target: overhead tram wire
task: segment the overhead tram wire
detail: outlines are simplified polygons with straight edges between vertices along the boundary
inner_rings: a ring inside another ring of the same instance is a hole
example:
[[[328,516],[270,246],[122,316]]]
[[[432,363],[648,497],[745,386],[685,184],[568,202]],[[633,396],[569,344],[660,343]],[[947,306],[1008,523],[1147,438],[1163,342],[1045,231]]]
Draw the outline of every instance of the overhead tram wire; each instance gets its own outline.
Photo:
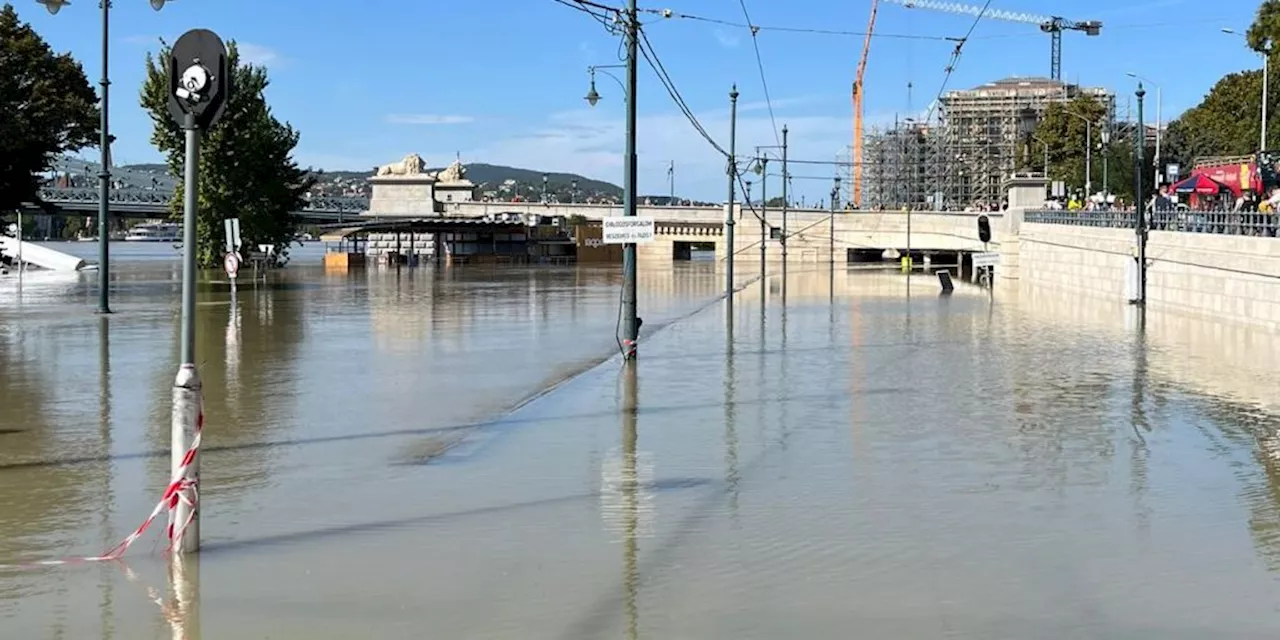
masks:
[[[840,36],[847,37],[865,37],[867,32],[836,30],[817,28],[771,26],[747,24],[726,20],[655,9],[641,9],[642,12],[660,15],[668,19],[682,19],[738,28],[748,28],[760,31],[768,31],[807,34]],[[956,37],[885,33],[877,32],[872,34],[872,38],[889,39],[899,39],[941,41],[956,41]]]
[[[775,143],[780,146],[782,144],[775,117],[774,111],[763,64],[758,41],[759,28],[752,23],[747,7],[744,0],[739,0],[739,5],[748,24],[748,28],[751,34],[753,47],[767,108],[770,118],[772,130],[775,136]]]
[[[640,38],[639,49],[642,55],[646,59],[673,101],[697,132],[718,152],[726,158],[730,157],[728,153],[706,130],[685,102],[648,39],[644,29],[639,29]]]
[[[745,194],[746,188],[742,172],[736,171],[737,158],[731,158],[728,152],[710,136],[684,100],[649,41],[644,30],[640,28],[640,52],[648,62],[673,101],[697,132],[727,161],[734,162],[735,174],[740,190]],[[746,204],[757,221],[764,221],[763,217],[755,208],[753,203],[747,202]]]
[[[613,25],[609,21],[621,13],[622,9],[576,0],[552,0],[555,2],[575,10],[588,14],[606,26],[612,29]],[[601,13],[591,8],[595,8],[606,13]]]
[[[728,153],[706,130],[681,96],[649,40],[641,24],[637,31],[640,37],[637,43],[638,49],[655,73],[666,91],[677,107],[703,139],[723,157],[735,162],[735,175],[740,186],[745,194],[745,183],[741,173],[736,170],[736,158],[731,159]],[[585,0],[555,0],[556,2],[587,13],[612,31],[613,25],[607,22],[608,16],[600,15],[581,5],[585,5],[607,11],[621,12],[621,9],[607,6]],[[756,210],[753,203],[747,202],[748,206],[757,220],[763,221],[763,217]]]
[[[945,70],[945,74],[940,87],[924,119],[925,124],[930,122],[935,110],[940,103],[947,86],[962,53],[964,46],[968,41],[989,7],[991,0],[987,0],[977,15],[964,36],[958,39],[947,66]]]
[[[667,9],[652,9],[640,8],[637,12],[660,16],[665,20],[686,20],[739,28],[753,29],[757,31],[837,36],[844,37],[865,37],[867,32],[815,28],[746,24],[733,21],[677,12]],[[616,16],[620,16],[624,11],[621,7],[616,7],[588,0],[552,0],[558,3],[589,14],[598,20],[607,21]],[[958,38],[951,36],[938,36],[876,32],[871,37],[878,39],[894,39],[957,42]],[[611,28],[613,24],[605,24]]]

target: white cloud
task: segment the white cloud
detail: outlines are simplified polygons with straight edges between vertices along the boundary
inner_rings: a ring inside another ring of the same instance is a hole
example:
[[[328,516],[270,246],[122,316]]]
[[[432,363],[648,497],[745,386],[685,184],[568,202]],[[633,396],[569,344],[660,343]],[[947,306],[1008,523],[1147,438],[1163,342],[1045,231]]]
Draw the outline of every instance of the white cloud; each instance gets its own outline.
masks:
[[[723,47],[728,48],[735,48],[741,43],[741,38],[734,34],[730,33],[724,29],[717,27],[712,30],[713,35],[718,43]]]
[[[571,172],[621,185],[623,172],[624,124],[619,112],[585,109],[551,114],[542,126],[518,137],[503,139],[463,153],[464,159],[541,170]],[[642,116],[637,123],[639,188],[642,194],[662,194],[668,192],[666,167],[673,160],[676,165],[676,192],[683,196],[715,201],[723,199],[726,186],[725,161],[679,112]],[[774,102],[777,126],[788,125],[790,158],[833,162],[851,144],[852,122],[848,114],[795,116],[782,113],[781,100]],[[740,110],[737,125],[737,154],[741,159],[755,155],[754,147],[775,145],[775,134],[768,114],[753,110],[744,115]],[[695,112],[702,125],[718,144],[728,149],[728,108]],[[830,182],[795,179],[795,190],[815,201],[829,194]],[[836,167],[829,165],[798,164],[790,170],[792,174],[819,177],[835,176]],[[775,177],[770,192],[779,187]]]
[[[238,42],[237,45],[241,61],[249,64],[265,66],[275,63],[279,63],[284,60],[277,51],[266,46],[243,42]]]
[[[121,38],[121,42],[132,45],[157,45],[161,44],[162,37],[155,35],[131,35]]]
[[[386,116],[386,122],[394,124],[427,125],[444,125],[467,124],[475,121],[475,117],[460,115],[422,114],[394,114]]]

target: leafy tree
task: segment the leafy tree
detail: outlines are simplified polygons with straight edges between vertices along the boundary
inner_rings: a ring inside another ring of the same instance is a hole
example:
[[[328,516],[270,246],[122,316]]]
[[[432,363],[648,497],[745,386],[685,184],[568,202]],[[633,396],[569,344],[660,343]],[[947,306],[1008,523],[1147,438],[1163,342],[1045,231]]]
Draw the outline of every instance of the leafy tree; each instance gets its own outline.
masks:
[[[1248,46],[1255,51],[1262,53],[1269,52],[1273,55],[1278,52],[1274,51],[1272,45],[1280,40],[1280,0],[1264,0],[1259,7],[1253,23],[1245,34]]]
[[[1248,155],[1258,150],[1261,119],[1262,71],[1255,70],[1229,74],[1218,81],[1200,103],[1169,123],[1166,138],[1169,158],[1189,166],[1198,158],[1221,155]],[[1246,33],[1247,47],[1270,56],[1273,69],[1280,53],[1274,45],[1280,41],[1280,0],[1266,0],[1260,4],[1254,21]],[[1268,118],[1268,136],[1280,122],[1276,109],[1271,109]],[[1271,77],[1268,89],[1274,97],[1280,78]],[[1267,147],[1277,147],[1276,143],[1268,141]]]
[[[1103,129],[1109,121],[1106,106],[1092,97],[1080,96],[1066,103],[1054,103],[1047,107],[1035,130],[1029,166],[1037,168],[1043,167],[1047,145],[1049,180],[1064,181],[1070,192],[1083,191],[1086,185],[1086,168],[1089,164],[1085,150],[1088,142],[1092,142],[1091,166],[1093,192],[1101,191],[1105,183],[1111,193],[1132,202],[1134,167],[1133,163],[1134,143],[1144,144],[1144,150],[1141,167],[1144,172],[1153,171],[1154,149],[1146,145],[1139,130],[1115,127],[1109,133],[1109,143],[1104,143]],[[1021,167],[1025,150],[1019,144],[1017,161]],[[1151,190],[1151,179],[1145,179],[1144,192]],[[1092,138],[1086,131],[1092,122]]]
[[[219,265],[223,247],[223,220],[239,217],[244,245],[275,244],[283,261],[297,228],[292,213],[302,208],[314,179],[290,157],[300,134],[288,124],[275,119],[263,95],[269,83],[266,68],[242,62],[235,42],[228,42],[229,66],[234,86],[221,120],[201,136],[197,226],[197,261],[205,268]],[[182,175],[185,158],[185,132],[172,120],[168,107],[168,82],[165,62],[171,53],[168,44],[155,56],[147,55],[147,76],[141,91],[141,103],[153,119],[152,143],[167,155],[168,169],[175,175]],[[180,187],[170,205],[176,218],[181,218],[183,191]]]
[[[57,156],[94,144],[98,135],[98,119],[97,98],[80,64],[67,54],[55,54],[48,45],[29,25],[19,22],[16,10],[7,2],[0,10],[0,210],[14,210],[26,202],[38,202],[39,174],[49,170]]]
[[[1184,164],[1189,164],[1199,157],[1218,155],[1242,155],[1257,152],[1261,118],[1261,99],[1262,75],[1260,71],[1228,74],[1215,85],[1200,104],[1188,110],[1169,124],[1167,137],[1169,154]]]

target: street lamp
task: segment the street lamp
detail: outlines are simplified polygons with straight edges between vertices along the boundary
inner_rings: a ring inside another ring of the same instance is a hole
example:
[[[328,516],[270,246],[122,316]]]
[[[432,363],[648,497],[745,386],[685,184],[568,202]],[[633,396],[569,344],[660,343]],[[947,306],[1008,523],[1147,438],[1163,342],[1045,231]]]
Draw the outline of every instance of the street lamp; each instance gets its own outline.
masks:
[[[1109,196],[1109,159],[1111,136],[1111,131],[1109,126],[1102,129],[1101,133],[1103,154],[1103,165],[1104,169],[1103,178],[1103,189],[1104,195]],[[1156,175],[1158,179],[1159,174],[1159,170],[1157,165]]]
[[[626,107],[625,124],[624,181],[623,216],[634,219],[637,214],[637,156],[636,151],[637,133],[637,92],[640,25],[637,0],[628,0],[625,10],[617,12],[625,37],[625,65],[611,65],[625,68],[626,82],[618,81],[625,97]],[[622,331],[617,340],[625,361],[636,358],[638,334],[642,322],[637,312],[637,248],[635,243],[624,243],[623,248],[623,278],[619,317]],[[588,68],[591,79],[591,88],[585,98],[589,105],[594,106],[600,99],[594,83],[596,71],[604,67],[593,66]]]
[[[1269,58],[1272,51],[1272,44],[1268,41],[1263,51],[1258,52],[1264,59],[1263,74],[1262,99],[1262,114],[1260,146],[1259,151],[1267,150],[1267,132],[1268,106]],[[1245,39],[1246,35],[1231,28],[1223,27],[1221,31],[1226,34],[1237,35]]]
[[[576,179],[571,181],[571,204],[576,204],[576,194],[578,187],[578,183]]]
[[[832,271],[834,277],[835,253],[834,249],[835,245],[834,239],[835,235],[835,213],[838,209],[838,200],[840,192],[841,179],[838,175],[833,178],[833,185],[831,193],[831,206],[832,214],[829,219],[829,260]]]
[[[1092,151],[1092,130],[1094,123],[1091,119],[1069,110],[1063,110],[1067,114],[1080,119],[1086,123],[1086,171],[1085,184],[1086,198],[1093,196],[1092,187],[1091,157]]]
[[[590,78],[590,85],[589,90],[584,99],[591,107],[596,106],[602,97],[597,91],[595,81],[596,72],[599,72],[613,79],[622,88],[625,98],[627,91],[621,80],[612,74],[601,69],[618,68],[625,68],[627,65],[597,65],[588,67],[588,71]]]
[[[1161,181],[1160,167],[1161,155],[1162,127],[1162,90],[1161,86],[1140,75],[1133,72],[1126,72],[1127,76],[1146,83],[1156,87],[1157,91],[1156,134],[1156,140],[1155,155],[1153,159],[1154,173],[1154,180],[1153,184],[1158,187]],[[1145,130],[1142,135],[1145,144]],[[1265,121],[1263,125],[1265,132]]]
[[[542,176],[542,199],[543,203],[548,203],[548,184],[549,176],[545,172]]]
[[[110,191],[110,144],[112,139],[109,129],[109,19],[111,0],[100,0],[101,20],[102,73],[100,81],[100,154],[99,189],[99,303],[98,312],[104,314],[110,313],[109,300],[109,225],[110,209],[109,205]],[[51,15],[56,15],[63,6],[70,4],[69,0],[36,0],[37,3],[44,5]],[[150,0],[151,6],[157,11],[161,10],[168,0]]]

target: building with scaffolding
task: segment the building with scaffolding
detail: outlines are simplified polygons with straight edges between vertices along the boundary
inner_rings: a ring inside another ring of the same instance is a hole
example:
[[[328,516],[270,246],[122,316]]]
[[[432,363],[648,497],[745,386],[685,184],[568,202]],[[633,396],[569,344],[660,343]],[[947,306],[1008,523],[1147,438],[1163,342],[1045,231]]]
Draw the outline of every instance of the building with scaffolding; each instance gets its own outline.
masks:
[[[1002,184],[1015,169],[1023,109],[1031,108],[1038,121],[1050,104],[1067,102],[1085,95],[1104,103],[1109,127],[1115,120],[1115,97],[1108,89],[1080,87],[1045,78],[1012,77],[970,89],[946,92],[938,103],[938,122],[922,123],[907,119],[882,130],[872,130],[866,137],[862,160],[862,209],[905,207],[954,210],[998,207],[1003,200]]]

